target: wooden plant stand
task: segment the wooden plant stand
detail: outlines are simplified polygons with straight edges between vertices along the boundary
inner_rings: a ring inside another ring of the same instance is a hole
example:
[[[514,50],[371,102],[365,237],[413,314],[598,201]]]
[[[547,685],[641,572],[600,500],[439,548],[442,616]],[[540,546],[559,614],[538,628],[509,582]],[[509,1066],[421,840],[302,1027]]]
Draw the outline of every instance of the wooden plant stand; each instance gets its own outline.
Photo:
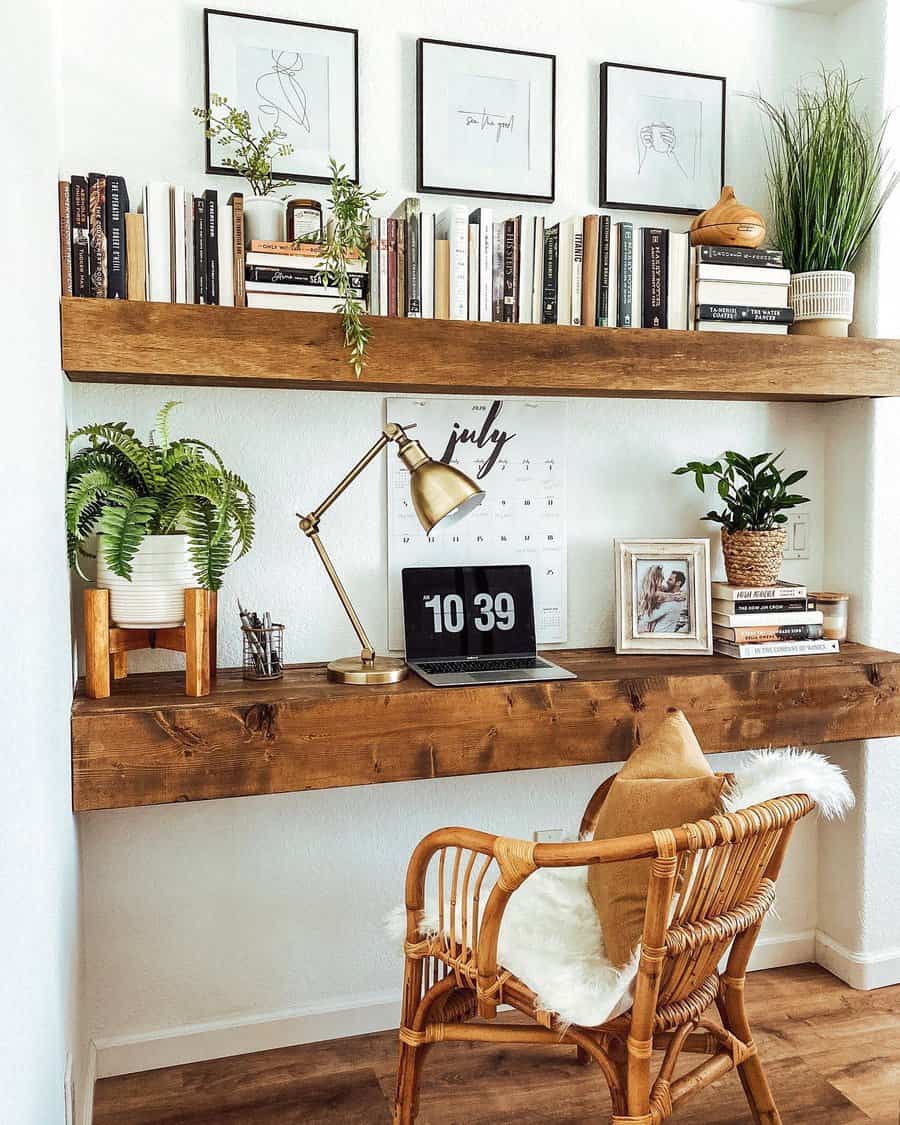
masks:
[[[110,592],[105,589],[86,589],[84,594],[86,693],[92,699],[108,698],[111,693],[111,679],[120,680],[127,678],[128,651],[150,648],[164,649],[185,653],[185,691],[188,696],[201,697],[209,694],[216,669],[217,593],[199,588],[185,589],[185,624],[179,627],[159,629],[125,629],[110,625]]]

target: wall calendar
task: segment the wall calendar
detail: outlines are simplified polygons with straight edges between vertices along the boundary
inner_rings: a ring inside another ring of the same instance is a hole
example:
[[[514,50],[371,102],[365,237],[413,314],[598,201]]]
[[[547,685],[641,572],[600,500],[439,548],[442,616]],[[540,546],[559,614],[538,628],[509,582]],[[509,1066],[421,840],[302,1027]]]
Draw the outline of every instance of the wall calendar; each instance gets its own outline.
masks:
[[[432,457],[454,465],[479,483],[487,493],[481,506],[444,532],[439,525],[429,537],[422,530],[411,504],[407,469],[395,458],[388,458],[388,583],[389,645],[392,650],[403,650],[401,570],[405,567],[494,564],[530,564],[534,588],[536,637],[538,645],[558,643],[567,640],[566,468],[566,402],[460,398],[386,399],[386,420],[418,427],[411,433]]]

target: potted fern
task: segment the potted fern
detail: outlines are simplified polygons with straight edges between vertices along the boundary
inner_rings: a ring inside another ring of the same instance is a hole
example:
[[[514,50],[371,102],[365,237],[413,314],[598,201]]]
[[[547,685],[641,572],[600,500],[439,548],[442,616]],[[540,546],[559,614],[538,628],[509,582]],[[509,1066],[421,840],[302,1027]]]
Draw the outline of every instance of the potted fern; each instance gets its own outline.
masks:
[[[777,463],[784,454],[763,453],[748,457],[733,451],[726,451],[721,459],[708,463],[693,460],[673,471],[675,475],[692,474],[699,492],[705,493],[707,476],[715,482],[718,496],[725,503],[722,511],[711,510],[702,518],[720,524],[722,528],[722,545],[727,579],[730,584],[757,587],[776,584],[784,557],[786,512],[810,500],[789,490],[807,476],[807,470],[796,470],[784,476]]]
[[[90,424],[75,431],[67,441],[67,492],[65,505],[69,561],[83,578],[80,557],[91,556],[87,541],[97,532],[97,585],[110,590],[111,617],[120,628],[171,628],[183,623],[184,588],[196,585],[209,590],[220,589],[228,563],[250,550],[254,534],[255,500],[242,478],[227,469],[215,449],[196,438],[170,438],[169,415],[177,403],[168,401],[158,413],[155,428],[146,444],[123,422]]]
[[[846,337],[852,319],[855,282],[852,266],[897,183],[897,174],[888,170],[889,158],[885,145],[886,120],[874,129],[865,115],[854,106],[859,81],[850,81],[843,66],[831,71],[822,67],[819,89],[798,88],[792,104],[778,107],[759,96],[754,99],[772,128],[766,140],[774,242],[784,253],[784,264],[792,273],[790,298],[795,317],[792,333]]]

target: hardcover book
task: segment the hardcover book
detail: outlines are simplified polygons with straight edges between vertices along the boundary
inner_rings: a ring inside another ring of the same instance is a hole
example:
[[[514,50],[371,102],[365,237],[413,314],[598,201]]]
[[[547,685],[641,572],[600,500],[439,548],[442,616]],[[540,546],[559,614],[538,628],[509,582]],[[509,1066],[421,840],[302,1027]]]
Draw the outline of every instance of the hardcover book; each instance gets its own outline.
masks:
[[[735,282],[747,285],[753,284],[774,285],[788,285],[791,277],[789,270],[760,267],[727,265],[706,263],[698,260],[696,274],[698,280]]]
[[[589,327],[597,324],[597,306],[599,271],[598,265],[599,257],[600,223],[601,216],[596,214],[584,216],[583,228],[582,302],[581,307],[581,324]]]
[[[542,324],[557,324],[557,281],[559,261],[559,223],[545,230],[544,238]]]
[[[145,218],[143,214],[129,212],[125,215],[127,272],[126,293],[128,300],[146,301],[146,237]]]
[[[642,303],[641,326],[645,328],[656,328],[663,329],[667,327],[668,260],[668,232],[661,228],[642,228]]]
[[[572,325],[578,326],[582,324],[583,259],[583,220],[580,216],[573,220],[572,247],[572,273],[570,319]]]
[[[207,273],[206,264],[207,242],[205,234],[206,218],[205,212],[206,202],[204,198],[198,197],[194,199],[194,236],[193,240],[194,260],[194,302],[200,304],[207,304]]]
[[[811,611],[816,609],[815,599],[803,597],[795,599],[786,599],[731,602],[715,598],[712,599],[712,609],[717,612],[739,614],[759,614],[763,613],[778,614],[793,612]]]
[[[716,581],[711,582],[711,591],[712,597],[724,600],[741,601],[777,600],[806,597],[808,588],[804,585],[800,585],[781,580],[777,583],[769,586],[755,587],[735,585],[726,582]]]
[[[405,225],[405,252],[404,287],[406,296],[405,315],[409,317],[422,317],[421,270],[421,246],[420,201],[415,197],[408,197],[398,210],[397,215]]]
[[[246,269],[246,280],[249,285],[255,285],[260,283],[269,285],[274,284],[290,287],[305,287],[314,290],[333,290],[336,296],[338,292],[337,287],[330,284],[324,271],[316,269],[284,268],[269,266],[248,265]],[[351,289],[362,296],[367,290],[367,277],[363,274],[348,274],[348,281]]]
[[[245,276],[245,234],[243,200],[243,193],[235,192],[229,197],[229,203],[232,209],[232,230],[233,276],[234,302],[236,307],[245,307],[246,303]]]
[[[205,244],[206,300],[207,304],[219,304],[220,297],[218,272],[219,268],[218,192],[213,189],[206,189],[204,193],[205,213],[204,240]]]
[[[107,274],[107,297],[114,299],[125,299],[127,294],[127,252],[125,222],[125,215],[129,208],[128,194],[124,178],[120,176],[108,176],[106,182],[106,218],[108,269]]]
[[[88,179],[88,200],[90,259],[90,293],[92,297],[105,298],[107,294],[107,271],[108,267],[106,217],[106,175],[97,173],[90,173]]]
[[[785,656],[821,655],[839,652],[839,643],[835,640],[782,641],[769,643],[738,644],[715,638],[713,644],[714,652],[741,659],[752,659]]]
[[[732,628],[713,625],[713,637],[737,643],[756,643],[789,640],[820,640],[824,634],[824,627],[820,625],[789,625],[738,627]]]
[[[603,213],[600,217],[599,229],[597,295],[597,312],[595,322],[598,327],[606,327],[610,325],[610,282],[611,216]]]
[[[88,183],[86,177],[72,175],[70,185],[70,203],[72,238],[72,292],[74,296],[87,297],[91,295],[90,286],[89,216],[88,193]]]
[[[793,324],[794,314],[793,309],[788,307],[772,308],[757,306],[750,306],[718,304],[697,304],[697,319],[701,321],[718,321],[783,324],[788,325]]]
[[[503,291],[502,321],[508,323],[514,323],[517,317],[518,293],[518,232],[516,219],[505,220],[504,229]]]
[[[72,261],[72,235],[70,189],[69,181],[58,181],[58,190],[59,250],[60,256],[60,273],[61,295],[66,296],[73,296]]]
[[[478,226],[479,302],[478,320],[490,322],[493,318],[493,227],[494,221],[492,208],[479,207],[470,213],[469,222]]]
[[[633,269],[633,228],[631,223],[621,222],[616,224],[618,259],[617,296],[617,327],[632,327],[632,311],[633,295],[632,291]]]
[[[717,246],[701,245],[699,249],[699,261],[703,263],[726,265],[751,266],[757,267],[779,269],[783,268],[783,254],[781,250],[756,248],[747,248],[732,246]]]
[[[747,613],[731,613],[719,612],[713,606],[712,617],[713,624],[732,628],[758,625],[767,626],[799,624],[822,625],[824,620],[822,611],[779,612],[775,614],[767,612]]]
[[[450,255],[450,319],[467,320],[468,306],[468,212],[464,205],[451,205],[435,217],[435,238],[449,241]]]
[[[393,317],[398,316],[398,298],[397,275],[398,268],[397,245],[397,231],[398,221],[394,218],[386,219],[387,230],[387,315]]]

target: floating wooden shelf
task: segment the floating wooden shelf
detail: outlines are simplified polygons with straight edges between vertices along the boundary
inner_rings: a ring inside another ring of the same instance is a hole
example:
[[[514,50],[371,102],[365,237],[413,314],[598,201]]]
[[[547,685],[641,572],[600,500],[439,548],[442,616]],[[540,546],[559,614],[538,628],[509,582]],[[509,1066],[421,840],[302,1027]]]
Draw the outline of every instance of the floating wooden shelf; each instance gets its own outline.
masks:
[[[62,363],[71,380],[90,382],[232,386],[412,392],[785,401],[812,401],[900,395],[900,341],[566,327],[375,318],[368,366],[358,382],[349,367],[336,315],[74,298],[62,299]]]
[[[238,670],[220,672],[211,696],[199,699],[184,696],[182,673],[138,674],[114,686],[111,698],[91,701],[79,692],[73,706],[73,805],[79,811],[624,760],[639,741],[643,730],[674,704],[684,709],[707,753],[766,746],[802,745],[900,735],[900,654],[849,644],[836,656],[740,661],[723,657],[618,657],[607,650],[566,651],[552,655],[580,678],[561,682],[434,689],[413,675],[398,685],[364,688],[331,684],[322,665],[298,666],[274,684],[246,683]]]

